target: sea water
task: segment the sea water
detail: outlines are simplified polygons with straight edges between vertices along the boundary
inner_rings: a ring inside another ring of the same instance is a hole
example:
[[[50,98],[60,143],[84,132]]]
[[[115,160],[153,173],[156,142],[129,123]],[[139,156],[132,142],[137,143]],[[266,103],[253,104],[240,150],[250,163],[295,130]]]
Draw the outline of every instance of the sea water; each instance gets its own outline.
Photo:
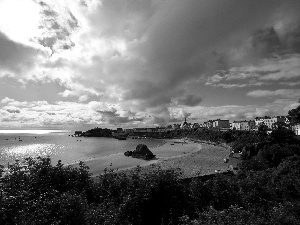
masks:
[[[162,140],[152,139],[133,139],[129,138],[126,140],[119,140],[111,138],[97,137],[71,137],[73,133],[65,130],[0,130],[0,165],[4,165],[4,166],[17,160],[22,160],[28,157],[43,157],[50,156],[53,165],[55,165],[60,159],[63,164],[70,164],[81,161],[91,160],[95,158],[99,158],[113,154],[120,153],[130,150],[134,150],[138,144],[146,144],[150,149],[164,144]]]

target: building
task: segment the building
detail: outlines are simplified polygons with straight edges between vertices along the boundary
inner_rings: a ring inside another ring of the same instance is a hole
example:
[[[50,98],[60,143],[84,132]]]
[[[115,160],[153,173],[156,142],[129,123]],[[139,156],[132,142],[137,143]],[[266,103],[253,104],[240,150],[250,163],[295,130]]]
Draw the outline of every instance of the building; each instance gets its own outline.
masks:
[[[230,125],[229,120],[225,120],[217,119],[218,120],[214,120],[213,123],[213,128],[224,129],[229,129],[230,127]]]
[[[300,124],[295,124],[292,128],[293,130],[297,136],[300,135]]]
[[[209,120],[209,121],[203,123],[203,127],[208,128],[212,128],[213,126],[213,120]]]
[[[246,120],[242,121],[234,121],[231,126],[231,129],[236,130],[242,130],[249,131],[254,129],[255,127],[255,123],[256,125],[255,121],[251,120],[248,121]]]
[[[244,120],[246,121],[241,121],[241,130],[244,130],[249,131],[254,129],[255,127],[255,121],[250,120],[248,121]]]
[[[233,121],[231,124],[231,129],[234,130],[241,130],[241,121]]]
[[[264,117],[256,117],[255,120],[255,125],[257,129],[260,125],[264,124],[265,120],[265,119],[269,119],[272,117],[266,116]]]
[[[269,118],[264,120],[264,124],[269,128],[267,129],[273,129],[273,125],[276,123],[280,122],[281,123],[285,123],[286,121],[286,117],[284,116],[275,116],[271,118]]]
[[[173,129],[176,129],[174,130],[180,129],[181,125],[182,124],[173,124]]]
[[[194,123],[192,126],[192,129],[196,129],[200,128],[200,125],[198,123]]]
[[[130,134],[130,136],[134,134],[134,133],[133,129],[125,129],[125,131],[129,136]]]

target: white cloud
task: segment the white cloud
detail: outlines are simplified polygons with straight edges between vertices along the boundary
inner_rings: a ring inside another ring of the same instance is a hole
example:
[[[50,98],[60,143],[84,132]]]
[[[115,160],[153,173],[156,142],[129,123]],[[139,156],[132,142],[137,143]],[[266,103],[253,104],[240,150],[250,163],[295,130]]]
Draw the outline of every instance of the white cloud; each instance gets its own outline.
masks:
[[[5,110],[10,113],[20,113],[20,108],[13,106],[6,106],[1,109]]]
[[[38,29],[40,18],[39,12],[39,8],[37,4],[30,0],[0,0],[0,30],[9,36],[13,40],[20,43],[27,45],[31,45],[33,44],[28,40],[38,34]]]
[[[5,98],[1,100],[1,103],[5,104],[10,102],[14,102],[14,99],[11,99],[7,97],[5,97]]]

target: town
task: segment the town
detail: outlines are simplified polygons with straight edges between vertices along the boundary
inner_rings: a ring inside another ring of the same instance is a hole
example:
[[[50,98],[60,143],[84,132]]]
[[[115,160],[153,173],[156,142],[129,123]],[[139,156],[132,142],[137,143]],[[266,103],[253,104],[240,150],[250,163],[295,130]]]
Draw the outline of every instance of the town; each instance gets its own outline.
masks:
[[[96,128],[89,130],[85,132],[80,131],[76,131],[74,135],[89,137],[93,136],[102,137],[112,137],[116,138],[120,140],[125,140],[127,136],[134,138],[175,138],[180,136],[184,133],[188,133],[193,132],[199,130],[208,129],[223,132],[230,130],[251,131],[257,131],[260,125],[265,125],[269,134],[279,124],[280,124],[294,131],[295,135],[300,135],[300,124],[291,124],[290,119],[286,116],[266,116],[262,117],[257,117],[253,120],[242,120],[230,122],[229,120],[218,119],[214,120],[209,120],[205,122],[201,123],[188,123],[186,117],[182,124],[177,124],[169,125],[165,127],[145,128],[132,128],[128,129],[118,128],[116,130],[112,130],[107,128]]]

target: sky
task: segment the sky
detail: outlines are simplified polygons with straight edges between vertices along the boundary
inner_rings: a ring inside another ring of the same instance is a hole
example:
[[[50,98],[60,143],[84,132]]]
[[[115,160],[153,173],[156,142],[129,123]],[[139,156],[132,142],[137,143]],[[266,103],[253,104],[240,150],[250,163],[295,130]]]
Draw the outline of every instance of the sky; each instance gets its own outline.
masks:
[[[137,127],[154,127],[183,122],[186,116],[188,122],[203,122],[211,119],[248,120],[260,116],[287,115],[288,110],[298,107],[300,94],[300,0],[294,0],[159,0],[0,0],[0,129],[89,129],[95,127],[122,128]]]

